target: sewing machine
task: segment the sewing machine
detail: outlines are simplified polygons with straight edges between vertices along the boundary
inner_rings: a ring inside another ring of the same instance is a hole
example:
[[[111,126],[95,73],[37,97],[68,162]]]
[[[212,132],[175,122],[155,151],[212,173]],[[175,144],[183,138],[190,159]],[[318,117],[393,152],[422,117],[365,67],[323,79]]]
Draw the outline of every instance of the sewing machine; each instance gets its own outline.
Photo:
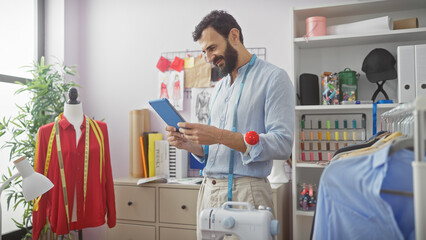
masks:
[[[222,239],[225,235],[232,234],[236,236],[241,240],[272,240],[279,232],[279,224],[278,220],[274,220],[272,214],[269,209],[259,206],[259,209],[255,209],[251,204],[244,202],[225,202],[221,208],[211,208],[205,209],[200,213],[199,224],[203,240],[211,239],[216,240]],[[232,208],[232,206],[237,206],[244,207],[246,208]]]

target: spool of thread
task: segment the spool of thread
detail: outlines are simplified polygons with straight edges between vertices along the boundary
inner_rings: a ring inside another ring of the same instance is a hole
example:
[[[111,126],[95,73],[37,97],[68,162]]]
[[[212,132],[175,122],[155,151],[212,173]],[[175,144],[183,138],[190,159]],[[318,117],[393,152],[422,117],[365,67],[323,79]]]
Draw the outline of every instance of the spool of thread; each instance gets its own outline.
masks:
[[[343,133],[344,140],[347,141],[348,137],[348,134],[346,128],[347,130],[347,120],[344,120],[344,129],[345,129]]]
[[[361,140],[366,140],[365,132],[366,126],[366,120],[364,119],[362,119],[362,129],[363,127],[361,134]]]
[[[356,121],[357,120],[353,119],[352,123],[354,131],[353,132],[352,137],[353,141],[356,141],[357,140],[356,127]]]

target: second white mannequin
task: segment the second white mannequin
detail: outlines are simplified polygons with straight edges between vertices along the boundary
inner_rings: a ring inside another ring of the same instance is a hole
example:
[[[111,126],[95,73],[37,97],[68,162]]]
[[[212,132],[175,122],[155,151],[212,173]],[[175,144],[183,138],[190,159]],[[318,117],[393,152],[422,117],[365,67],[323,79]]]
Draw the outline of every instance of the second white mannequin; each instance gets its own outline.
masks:
[[[84,118],[82,103],[74,104],[65,103],[64,106],[64,115],[67,120],[73,125],[76,133],[76,147],[78,144],[78,142],[81,136],[81,129],[80,127],[83,122]]]

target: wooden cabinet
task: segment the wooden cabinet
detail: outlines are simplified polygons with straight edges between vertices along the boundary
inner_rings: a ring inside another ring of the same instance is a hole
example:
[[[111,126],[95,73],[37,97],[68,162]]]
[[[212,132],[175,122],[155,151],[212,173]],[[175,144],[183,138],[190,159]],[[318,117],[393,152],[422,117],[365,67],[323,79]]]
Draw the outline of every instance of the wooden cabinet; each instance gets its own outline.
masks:
[[[111,229],[107,229],[107,239],[112,240],[120,239],[125,240],[134,240],[138,239],[151,240],[196,240],[196,210],[199,185],[188,185],[157,183],[151,183],[140,186],[137,185],[137,179],[131,178],[121,178],[114,181],[117,215],[117,225]],[[291,217],[290,210],[290,183],[286,184],[271,184],[276,218],[280,221],[280,233],[276,240],[290,239],[290,221]]]
[[[155,239],[156,233],[156,227],[154,226],[149,226],[127,223],[125,223],[117,222],[116,226],[112,229],[109,229],[107,235],[107,239],[111,240],[115,239],[116,240],[118,239],[123,240],[130,240],[151,239]]]
[[[117,219],[124,219],[137,221],[154,222],[156,221],[155,216],[155,208],[156,198],[155,191],[156,191],[155,187],[136,188],[131,186],[119,186],[115,188],[116,205],[117,213]]]
[[[198,189],[179,189],[159,188],[159,209],[160,207],[159,221],[162,223],[170,223],[181,224],[196,225],[196,218],[195,220],[196,213],[197,199],[198,193]]]
[[[165,227],[160,227],[160,240],[168,240],[172,239],[179,240],[195,240],[197,239],[196,234],[194,231],[195,230],[184,229]]]

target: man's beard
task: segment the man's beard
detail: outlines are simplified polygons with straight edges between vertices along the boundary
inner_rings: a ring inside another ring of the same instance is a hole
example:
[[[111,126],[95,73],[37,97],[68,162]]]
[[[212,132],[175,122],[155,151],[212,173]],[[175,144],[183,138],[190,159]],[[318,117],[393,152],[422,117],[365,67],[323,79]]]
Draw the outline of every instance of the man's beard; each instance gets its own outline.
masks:
[[[238,52],[229,44],[229,41],[227,41],[227,46],[225,51],[224,56],[218,56],[214,59],[213,63],[215,63],[224,58],[225,64],[223,67],[218,66],[219,70],[219,79],[224,77],[232,72],[236,68],[238,56]]]

